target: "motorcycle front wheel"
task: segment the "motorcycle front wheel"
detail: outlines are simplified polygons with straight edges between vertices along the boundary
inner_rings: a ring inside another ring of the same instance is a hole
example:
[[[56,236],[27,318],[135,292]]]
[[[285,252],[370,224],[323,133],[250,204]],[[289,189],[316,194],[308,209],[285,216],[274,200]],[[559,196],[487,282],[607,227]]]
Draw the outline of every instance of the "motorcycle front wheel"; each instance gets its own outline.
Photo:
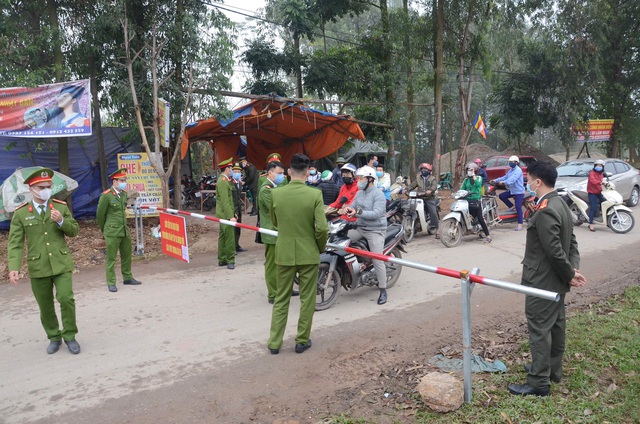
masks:
[[[441,222],[439,231],[441,240],[444,245],[449,248],[453,248],[460,244],[462,237],[462,232],[463,230],[460,222],[453,218],[449,218]]]
[[[341,281],[339,272],[335,269],[331,274],[331,280],[329,283],[329,273],[330,265],[327,263],[320,263],[318,275],[316,297],[316,302],[315,311],[321,311],[330,308],[336,301],[340,293]]]
[[[402,265],[397,264],[388,262],[385,262],[386,271],[387,279],[387,288],[392,288],[398,280],[402,269]],[[400,259],[402,259],[401,253],[399,249],[395,248],[389,254],[389,256]]]
[[[633,215],[627,211],[623,210],[617,210],[617,217],[615,212],[608,216],[607,223],[608,227],[612,229],[616,233],[623,234],[628,232],[634,227],[635,221]]]
[[[410,216],[404,216],[402,220],[402,224],[404,228],[404,238],[407,243],[411,242],[413,240],[415,233],[415,220]]]

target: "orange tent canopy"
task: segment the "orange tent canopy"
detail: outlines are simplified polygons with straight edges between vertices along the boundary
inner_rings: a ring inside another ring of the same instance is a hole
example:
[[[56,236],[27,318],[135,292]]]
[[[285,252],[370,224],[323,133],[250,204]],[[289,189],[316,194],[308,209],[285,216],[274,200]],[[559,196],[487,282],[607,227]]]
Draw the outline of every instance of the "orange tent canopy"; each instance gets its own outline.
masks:
[[[205,119],[188,126],[183,137],[181,149],[182,159],[187,155],[189,144],[200,141],[208,141],[216,150],[218,158],[237,157],[241,142],[241,135],[246,137],[246,153],[248,161],[258,164],[258,168],[265,163],[268,155],[275,152],[280,154],[284,163],[288,165],[293,155],[297,153],[303,153],[313,160],[325,157],[334,153],[350,138],[365,140],[364,134],[357,123],[347,115],[336,115],[306,107],[302,104],[281,100],[274,98],[254,100],[234,110],[234,116],[229,120]]]

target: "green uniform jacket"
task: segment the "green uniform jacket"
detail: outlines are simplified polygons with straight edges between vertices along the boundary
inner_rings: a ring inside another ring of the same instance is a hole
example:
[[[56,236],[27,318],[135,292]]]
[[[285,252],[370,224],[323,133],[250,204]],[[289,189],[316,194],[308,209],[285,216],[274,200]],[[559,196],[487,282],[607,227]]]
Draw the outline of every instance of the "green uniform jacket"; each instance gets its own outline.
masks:
[[[247,161],[247,165],[244,169],[244,176],[245,176],[244,180],[247,187],[257,186],[259,177],[259,173],[255,166]]]
[[[433,175],[429,175],[429,177],[425,178],[418,172],[415,182],[413,182],[407,190],[408,192],[413,190],[418,189],[418,193],[422,197],[431,198],[435,197],[435,191],[438,187],[437,181]],[[428,189],[432,191],[430,195],[426,196],[425,193]]]
[[[570,209],[554,190],[542,198],[537,210],[529,221],[527,231],[525,254],[523,261],[522,284],[529,286],[561,293],[569,292],[570,288],[569,282],[575,275],[574,268],[579,269],[580,258],[576,239],[573,230]]]
[[[271,217],[272,223],[278,231],[278,236],[276,244],[275,263],[282,266],[307,265],[319,264],[319,253],[324,250],[328,236],[328,227],[324,211],[324,206],[321,191],[307,186],[302,181],[292,180],[287,186],[271,191],[272,198]]]
[[[265,181],[260,187],[258,197],[258,207],[260,227],[267,229],[276,230],[272,222],[271,217],[272,197],[271,192],[276,186],[265,177]],[[260,237],[263,243],[272,245],[276,244],[277,237],[262,233]]]
[[[73,260],[64,236],[74,237],[78,234],[79,226],[64,202],[50,200],[47,204],[45,214],[42,218],[31,202],[24,204],[16,209],[11,222],[8,246],[9,271],[20,271],[24,249],[24,238],[27,237],[28,249],[27,260],[29,273],[32,278],[43,278],[74,271]],[[63,223],[61,227],[51,219],[51,207],[59,211],[63,217]]]
[[[229,180],[225,175],[221,175],[216,186],[216,210],[215,217],[228,220],[234,217],[234,207],[231,184]]]
[[[229,183],[232,189],[232,196],[234,207],[234,213],[239,217],[241,216],[242,212],[242,201],[240,193],[241,192],[241,188],[239,189],[236,182],[232,180],[231,179]]]
[[[96,216],[99,227],[105,237],[126,237],[130,236],[130,231],[127,225],[126,218],[127,195],[126,191],[121,191],[118,197],[113,187],[103,192],[99,199]]]

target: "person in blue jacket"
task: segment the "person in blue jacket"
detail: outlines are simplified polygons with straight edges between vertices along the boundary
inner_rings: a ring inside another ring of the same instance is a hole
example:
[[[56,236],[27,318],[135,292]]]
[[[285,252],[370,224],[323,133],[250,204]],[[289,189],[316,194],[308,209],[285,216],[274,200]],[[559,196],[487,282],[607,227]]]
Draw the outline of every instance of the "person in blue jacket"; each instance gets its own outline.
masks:
[[[498,178],[494,182],[498,183],[503,182],[507,189],[507,190],[499,195],[499,197],[508,208],[512,211],[514,210],[514,204],[509,199],[513,197],[518,220],[518,224],[515,231],[522,231],[523,217],[522,204],[524,199],[525,189],[523,179],[523,174],[522,170],[519,166],[519,158],[513,154],[509,159],[509,163],[510,169],[505,176]]]

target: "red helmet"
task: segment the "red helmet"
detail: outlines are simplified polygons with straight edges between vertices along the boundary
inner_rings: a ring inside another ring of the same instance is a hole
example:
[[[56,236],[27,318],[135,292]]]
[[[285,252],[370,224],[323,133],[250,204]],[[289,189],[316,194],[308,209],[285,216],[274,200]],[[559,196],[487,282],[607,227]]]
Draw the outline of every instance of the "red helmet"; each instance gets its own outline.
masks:
[[[431,164],[427,163],[421,163],[419,166],[419,170],[426,169],[431,172],[432,171],[432,167]]]
[[[479,165],[483,162],[478,158],[477,157],[474,161],[474,163],[478,164]]]

